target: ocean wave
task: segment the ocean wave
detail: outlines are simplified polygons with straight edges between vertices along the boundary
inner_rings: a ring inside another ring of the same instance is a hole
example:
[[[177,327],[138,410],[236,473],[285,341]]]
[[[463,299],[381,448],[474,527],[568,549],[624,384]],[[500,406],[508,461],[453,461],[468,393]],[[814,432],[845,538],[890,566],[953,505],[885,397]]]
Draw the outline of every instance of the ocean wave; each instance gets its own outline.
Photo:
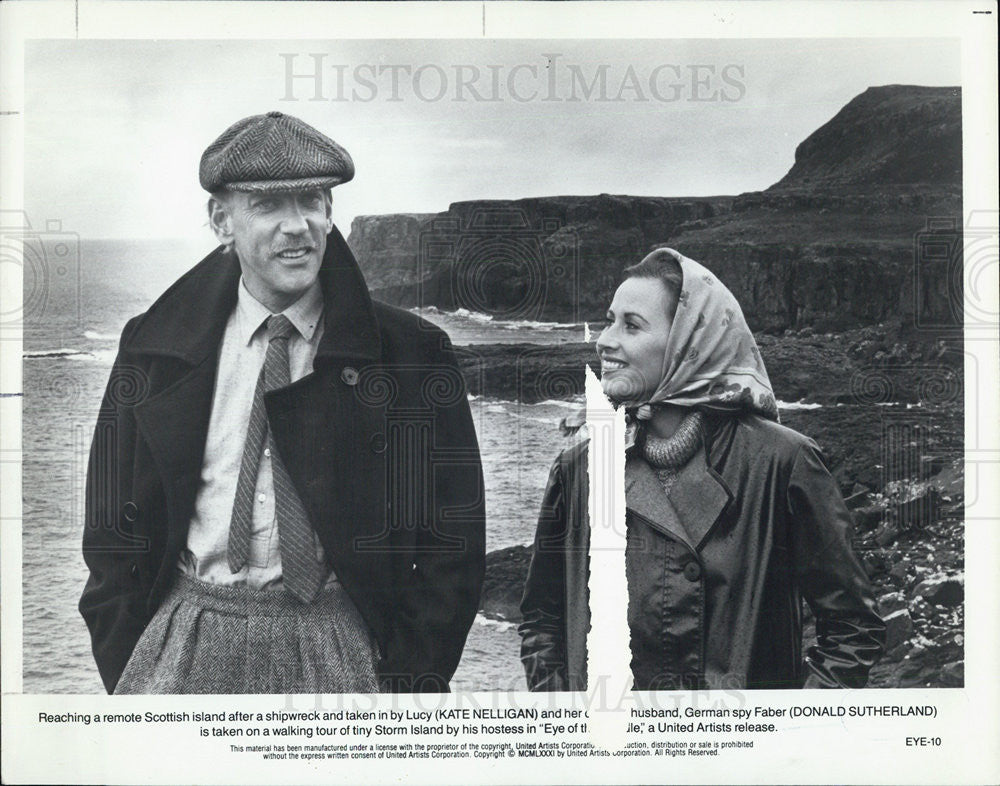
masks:
[[[797,402],[785,402],[777,399],[777,406],[779,410],[811,410],[821,408],[824,406],[818,403],[811,403],[799,401]]]
[[[480,323],[490,323],[494,321],[492,315],[479,312],[470,311],[464,308],[459,308],[453,311],[445,311],[433,306],[421,306],[408,309],[411,313],[424,317],[433,316],[451,318],[466,319]]]
[[[477,614],[475,620],[476,624],[499,630],[511,630],[517,628],[517,624],[509,621],[491,619],[486,617],[481,614]]]
[[[80,359],[94,359],[94,354],[90,352],[74,349],[60,348],[60,349],[29,351],[23,353],[24,359],[49,358]]]
[[[31,351],[23,352],[22,357],[27,360],[51,359],[58,360],[93,362],[109,366],[113,364],[117,354],[117,349],[105,349],[89,351],[65,348]]]
[[[548,399],[544,401],[533,404],[523,405],[521,406],[555,406],[564,408],[575,409],[585,405],[586,401],[584,396],[578,396],[568,400],[558,399]]]
[[[513,399],[506,399],[469,394],[466,399],[471,403],[475,403],[479,406],[485,407],[491,411],[497,411],[501,408],[505,411],[511,408],[516,408],[520,410],[530,410],[543,407],[556,407],[562,409],[577,410],[585,405],[585,397],[579,396],[569,399],[548,399],[540,402],[528,403],[523,403]]]
[[[511,330],[526,329],[544,332],[556,330],[583,330],[586,323],[573,323],[545,322],[529,320],[512,320],[510,321],[502,321],[495,323],[501,328]]]
[[[433,306],[425,306],[408,309],[413,313],[423,316],[439,316],[448,318],[469,320],[481,324],[488,324],[499,329],[508,330],[533,330],[541,332],[547,332],[555,330],[586,330],[587,326],[586,322],[567,323],[547,321],[525,320],[511,320],[497,319],[492,315],[463,308],[459,308],[453,311],[443,311]]]
[[[492,315],[486,314],[479,312],[470,311],[464,308],[460,308],[452,312],[441,312],[448,316],[464,318],[481,323],[491,323],[495,320]]]
[[[115,341],[119,340],[120,336],[119,334],[102,333],[94,330],[85,330],[83,336],[89,340],[106,341]]]

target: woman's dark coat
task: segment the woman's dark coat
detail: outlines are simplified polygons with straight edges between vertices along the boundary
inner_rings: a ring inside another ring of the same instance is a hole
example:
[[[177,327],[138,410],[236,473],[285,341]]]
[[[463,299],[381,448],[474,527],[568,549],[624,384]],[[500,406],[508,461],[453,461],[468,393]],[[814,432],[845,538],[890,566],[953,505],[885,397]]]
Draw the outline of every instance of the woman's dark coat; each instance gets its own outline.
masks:
[[[628,619],[631,631],[632,667],[635,689],[863,687],[884,646],[884,625],[878,614],[869,581],[851,548],[852,519],[814,441],[757,415],[706,417],[702,430],[704,445],[680,473],[668,496],[651,468],[634,447],[627,452],[626,464]],[[586,688],[586,637],[589,626],[588,590],[587,445],[582,443],[560,454],[550,473],[522,604],[522,657],[530,690],[581,690]],[[816,617],[817,643],[802,657],[801,599],[805,597]]]
[[[288,470],[337,575],[376,638],[381,655],[379,670],[383,691],[447,690],[477,609],[484,572],[484,491],[478,445],[463,379],[446,334],[410,313],[371,300],[358,266],[337,229],[330,234],[319,276],[325,303],[325,328],[314,362],[314,372],[286,387],[265,394],[269,423]],[[83,553],[91,574],[78,606],[91,632],[93,652],[106,689],[112,692],[142,632],[174,581],[195,503],[212,404],[219,342],[236,300],[240,269],[236,258],[215,251],[182,277],[145,313],[127,323],[98,417],[89,463]]]

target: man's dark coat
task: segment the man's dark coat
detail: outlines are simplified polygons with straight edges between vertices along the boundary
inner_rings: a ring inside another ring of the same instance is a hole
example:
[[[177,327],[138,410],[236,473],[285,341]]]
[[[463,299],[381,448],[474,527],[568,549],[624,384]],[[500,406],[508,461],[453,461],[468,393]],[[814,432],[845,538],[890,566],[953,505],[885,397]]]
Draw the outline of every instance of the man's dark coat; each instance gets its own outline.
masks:
[[[446,691],[476,612],[484,573],[484,492],[478,444],[462,377],[446,334],[406,311],[372,301],[353,255],[336,228],[330,234],[319,275],[325,303],[325,328],[314,362],[314,372],[286,387],[266,394],[266,408],[276,443],[339,579],[370,627],[381,653],[379,672],[383,691]],[[216,374],[218,349],[228,317],[236,304],[240,268],[235,256],[215,251],[176,282],[148,311],[127,323],[101,407],[90,454],[83,552],[91,573],[79,605],[91,632],[93,652],[107,691],[112,692],[141,634],[174,581],[198,491]]]

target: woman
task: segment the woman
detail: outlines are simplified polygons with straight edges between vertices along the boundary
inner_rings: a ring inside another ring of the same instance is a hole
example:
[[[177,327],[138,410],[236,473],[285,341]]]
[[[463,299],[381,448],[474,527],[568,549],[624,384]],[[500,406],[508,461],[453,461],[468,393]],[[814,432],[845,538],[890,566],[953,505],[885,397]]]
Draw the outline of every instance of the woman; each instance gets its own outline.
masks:
[[[604,391],[613,402],[626,407],[630,420],[625,469],[627,516],[626,566],[634,689],[862,687],[884,648],[884,624],[878,615],[869,582],[850,545],[851,517],[814,441],[778,424],[776,403],[757,346],[734,297],[706,268],[670,249],[659,249],[626,271],[608,312],[608,323],[597,342]],[[586,444],[564,451],[551,469],[521,608],[522,659],[531,690],[580,690],[586,688],[588,545]],[[802,658],[801,597],[808,602],[816,618],[817,644]]]

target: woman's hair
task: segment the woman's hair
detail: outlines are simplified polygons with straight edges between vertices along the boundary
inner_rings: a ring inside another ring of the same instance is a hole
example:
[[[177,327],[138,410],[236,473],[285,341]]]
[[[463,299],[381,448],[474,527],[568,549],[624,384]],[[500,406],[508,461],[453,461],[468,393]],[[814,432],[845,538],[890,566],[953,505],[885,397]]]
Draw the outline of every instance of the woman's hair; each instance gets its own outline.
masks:
[[[638,263],[624,269],[622,276],[622,281],[631,278],[651,278],[660,280],[664,285],[670,297],[667,316],[672,321],[675,315],[683,284],[683,276],[680,264],[674,256],[666,249],[657,249],[648,255]]]

